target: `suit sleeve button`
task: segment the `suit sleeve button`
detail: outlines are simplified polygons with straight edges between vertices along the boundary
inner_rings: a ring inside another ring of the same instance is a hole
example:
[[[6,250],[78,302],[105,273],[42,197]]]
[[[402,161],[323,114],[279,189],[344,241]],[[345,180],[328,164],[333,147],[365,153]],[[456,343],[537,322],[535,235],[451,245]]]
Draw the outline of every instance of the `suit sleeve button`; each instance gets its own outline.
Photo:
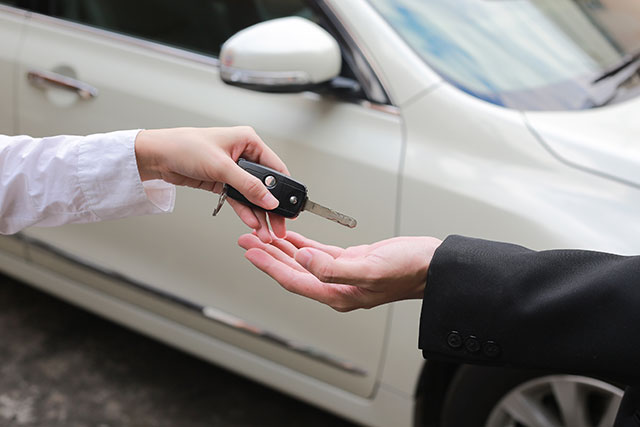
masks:
[[[466,350],[471,353],[475,353],[479,351],[481,347],[480,342],[475,336],[470,336],[465,339],[464,343],[465,347]]]
[[[488,357],[493,358],[497,357],[500,353],[500,348],[496,342],[492,341],[487,341],[483,343],[482,348],[484,355]]]
[[[460,348],[462,345],[462,338],[460,334],[456,331],[451,331],[453,332],[450,332],[447,338],[447,343],[451,348],[456,349]]]

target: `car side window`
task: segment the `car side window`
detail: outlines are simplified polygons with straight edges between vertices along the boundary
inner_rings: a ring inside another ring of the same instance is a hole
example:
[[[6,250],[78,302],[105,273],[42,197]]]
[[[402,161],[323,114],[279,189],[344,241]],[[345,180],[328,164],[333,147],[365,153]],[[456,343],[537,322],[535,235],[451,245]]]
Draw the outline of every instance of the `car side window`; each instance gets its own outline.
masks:
[[[309,0],[110,0],[0,0],[0,4],[7,3],[38,13],[87,25],[211,56],[218,57],[222,44],[240,30],[263,21],[290,16],[299,16],[310,20],[324,27],[338,39],[342,49],[343,59],[341,76],[353,81],[369,82],[369,75],[357,77],[353,70],[357,67],[354,62],[352,53],[317,3]],[[360,90],[355,92],[339,93],[341,97],[370,100],[385,103],[379,96],[369,96],[367,91]]]
[[[235,33],[247,27],[266,20],[295,15],[313,19],[313,13],[304,0],[119,0],[49,0],[47,10],[38,11],[56,17],[193,51],[217,57],[222,44]]]

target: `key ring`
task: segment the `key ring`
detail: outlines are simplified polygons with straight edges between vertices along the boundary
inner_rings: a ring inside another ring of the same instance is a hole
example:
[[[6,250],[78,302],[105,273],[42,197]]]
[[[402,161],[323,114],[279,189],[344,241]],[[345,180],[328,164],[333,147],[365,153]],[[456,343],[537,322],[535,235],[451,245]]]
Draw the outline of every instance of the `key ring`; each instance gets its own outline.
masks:
[[[228,188],[227,184],[225,184],[221,193],[219,198],[218,203],[212,214],[215,217],[219,213],[225,202],[227,198],[227,192]]]

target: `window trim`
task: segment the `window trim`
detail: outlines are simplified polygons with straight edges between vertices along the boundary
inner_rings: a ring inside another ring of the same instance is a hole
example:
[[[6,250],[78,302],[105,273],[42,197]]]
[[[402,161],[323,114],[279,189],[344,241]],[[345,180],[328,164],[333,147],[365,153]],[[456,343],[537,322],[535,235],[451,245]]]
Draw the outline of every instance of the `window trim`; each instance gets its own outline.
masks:
[[[28,10],[2,3],[0,3],[0,12],[11,14],[24,17],[28,16],[30,12]]]
[[[4,4],[0,4],[0,12],[6,12],[26,17],[27,24],[31,21],[44,24],[57,26],[89,35],[102,37],[108,40],[129,45],[157,53],[171,56],[220,69],[220,60],[216,57],[187,50],[183,48],[173,47],[165,44],[88,25],[27,10]],[[336,26],[339,31],[344,32],[342,36],[352,41],[345,40],[346,43],[354,43],[346,48],[356,49],[370,69],[373,76],[387,98],[387,102],[383,103],[367,99],[342,100],[357,104],[364,108],[396,116],[400,115],[400,109],[393,105],[381,80],[367,57],[348,31],[333,11],[322,8],[321,12]],[[311,0],[314,4],[327,3],[323,0]]]
[[[37,12],[27,12],[29,20],[40,23],[57,25],[61,27],[91,35],[103,37],[111,41],[120,42],[155,52],[168,55],[219,68],[220,62],[216,57],[191,51],[185,48],[174,47],[169,45],[138,37],[116,32],[111,30],[94,27],[90,25],[42,14]]]
[[[348,50],[352,58],[346,60],[355,73],[357,78],[365,93],[368,102],[380,106],[394,106],[390,96],[371,57],[352,31],[348,28],[343,19],[339,16],[331,3],[326,0],[310,0],[309,2],[323,18],[328,21],[328,25],[333,28],[328,29],[341,45],[344,44],[344,49]],[[374,80],[368,86],[362,81]],[[358,56],[359,60],[355,60],[352,56]],[[367,79],[369,75],[373,79]],[[378,92],[377,96],[374,92]]]

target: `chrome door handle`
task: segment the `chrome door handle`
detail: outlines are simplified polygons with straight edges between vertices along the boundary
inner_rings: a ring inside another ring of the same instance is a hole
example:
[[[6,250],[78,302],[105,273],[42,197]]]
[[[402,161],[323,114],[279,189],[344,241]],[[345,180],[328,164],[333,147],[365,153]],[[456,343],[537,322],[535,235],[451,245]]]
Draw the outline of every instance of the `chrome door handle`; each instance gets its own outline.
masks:
[[[39,88],[44,89],[48,86],[53,86],[75,92],[81,99],[88,100],[97,97],[98,93],[98,89],[86,83],[60,74],[48,71],[41,71],[31,70],[27,72],[27,78],[32,85]]]

